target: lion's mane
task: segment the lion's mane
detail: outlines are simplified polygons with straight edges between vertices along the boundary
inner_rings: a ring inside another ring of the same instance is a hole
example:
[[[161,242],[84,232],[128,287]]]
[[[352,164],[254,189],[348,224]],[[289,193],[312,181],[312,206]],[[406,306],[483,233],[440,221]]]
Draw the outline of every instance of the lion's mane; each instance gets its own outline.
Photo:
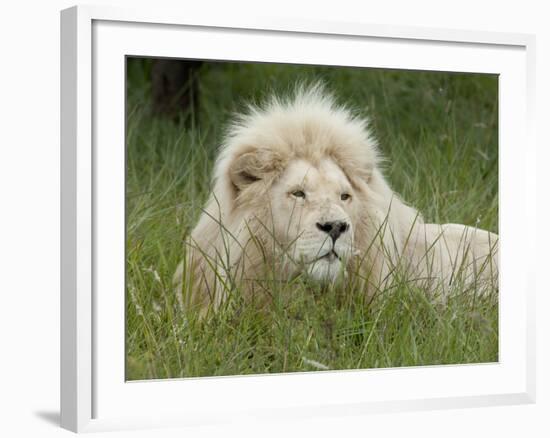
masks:
[[[250,106],[246,112],[237,116],[230,125],[215,162],[211,192],[199,220],[186,242],[187,255],[175,274],[175,282],[183,289],[189,283],[193,290],[184,291],[188,303],[198,304],[204,309],[210,302],[217,306],[224,300],[227,289],[241,286],[245,292],[253,288],[261,265],[273,263],[275,247],[268,224],[270,215],[278,213],[270,209],[269,189],[291,160],[302,159],[315,163],[324,158],[330,158],[342,169],[354,188],[362,213],[353,224],[355,231],[354,246],[375,285],[387,276],[391,259],[397,258],[413,224],[421,221],[418,212],[404,203],[390,188],[380,169],[381,160],[376,141],[371,133],[367,119],[336,103],[334,98],[319,85],[298,88],[287,100],[273,97],[261,106]],[[389,230],[383,237],[376,238],[382,228]],[[376,243],[385,240],[383,246]]]

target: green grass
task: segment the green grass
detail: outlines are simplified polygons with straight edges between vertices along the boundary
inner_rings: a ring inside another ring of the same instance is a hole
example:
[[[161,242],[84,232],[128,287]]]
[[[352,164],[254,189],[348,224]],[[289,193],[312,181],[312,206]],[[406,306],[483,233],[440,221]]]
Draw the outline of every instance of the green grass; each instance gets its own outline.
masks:
[[[227,120],[249,101],[259,101],[271,92],[286,93],[297,80],[323,80],[341,101],[370,116],[384,155],[388,158],[385,173],[395,191],[420,210],[428,222],[452,222],[478,226],[498,233],[498,77],[486,75],[254,64],[205,63],[200,71],[201,100],[199,114],[184,115],[200,122],[191,126],[152,116],[150,106],[150,62],[139,59],[128,59],[127,104],[127,240],[127,379],[138,379],[308,371],[323,369],[341,369],[486,362],[498,361],[498,306],[495,300],[487,300],[471,295],[457,295],[443,305],[430,302],[420,290],[401,286],[391,293],[380,293],[372,301],[353,290],[330,289],[323,292],[299,282],[281,286],[269,311],[260,313],[252,306],[240,305],[200,321],[182,308],[170,282],[183,253],[183,241],[194,225],[208,193],[211,167]]]

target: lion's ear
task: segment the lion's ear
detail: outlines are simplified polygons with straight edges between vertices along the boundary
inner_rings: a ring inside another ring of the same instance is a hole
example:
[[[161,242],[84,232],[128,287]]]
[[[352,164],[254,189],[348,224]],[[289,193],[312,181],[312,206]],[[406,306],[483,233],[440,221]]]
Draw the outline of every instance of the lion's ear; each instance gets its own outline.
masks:
[[[249,185],[259,181],[264,180],[272,176],[274,172],[281,168],[281,161],[277,155],[273,151],[262,149],[258,149],[253,151],[247,152],[240,155],[234,159],[229,167],[229,177],[235,188],[239,191],[243,190]]]
[[[356,187],[360,186],[365,183],[370,183],[375,169],[373,164],[368,162],[366,163],[362,163],[358,160],[339,160],[338,163],[352,184]]]

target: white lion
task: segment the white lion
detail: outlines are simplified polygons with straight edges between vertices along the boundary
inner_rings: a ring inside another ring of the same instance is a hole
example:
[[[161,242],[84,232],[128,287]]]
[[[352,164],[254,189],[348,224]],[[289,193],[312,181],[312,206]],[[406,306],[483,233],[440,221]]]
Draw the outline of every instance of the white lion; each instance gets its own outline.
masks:
[[[336,104],[319,84],[308,88],[299,87],[292,98],[284,100],[274,97],[262,107],[251,107],[231,125],[215,164],[212,191],[197,224],[186,242],[186,256],[177,269],[174,280],[189,305],[197,305],[201,314],[218,307],[234,289],[246,296],[267,288],[265,279],[284,281],[301,274],[318,282],[329,284],[344,278],[355,278],[354,288],[367,293],[382,291],[398,276],[430,290],[447,290],[459,281],[462,288],[487,286],[494,289],[498,280],[498,235],[467,226],[425,224],[417,211],[403,202],[390,188],[379,167],[380,159],[376,142],[369,130],[367,120]]]

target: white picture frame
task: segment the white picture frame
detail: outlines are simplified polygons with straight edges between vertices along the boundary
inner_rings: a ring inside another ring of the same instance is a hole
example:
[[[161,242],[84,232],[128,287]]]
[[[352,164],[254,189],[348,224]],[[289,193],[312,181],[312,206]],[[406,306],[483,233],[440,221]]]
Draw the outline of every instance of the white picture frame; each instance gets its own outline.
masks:
[[[348,23],[244,18],[228,22],[221,17],[157,10],[133,10],[105,7],[77,6],[61,12],[61,360],[61,426],[76,432],[216,423],[239,418],[267,419],[276,416],[301,417],[528,403],[535,401],[534,282],[534,242],[535,144],[533,135],[534,105],[534,36],[528,35]],[[124,245],[119,233],[124,233],[124,211],[118,207],[124,184],[124,60],[127,55],[308,63],[495,73],[500,75],[500,210],[501,258],[500,347],[499,363],[393,369],[135,382],[124,381]],[[511,205],[510,198],[523,200],[522,209]],[[179,43],[187,38],[194,40],[191,49]],[[356,55],[368,49],[369,59]],[[514,185],[505,177],[514,171]],[[521,236],[513,231],[521,225],[524,230]]]

